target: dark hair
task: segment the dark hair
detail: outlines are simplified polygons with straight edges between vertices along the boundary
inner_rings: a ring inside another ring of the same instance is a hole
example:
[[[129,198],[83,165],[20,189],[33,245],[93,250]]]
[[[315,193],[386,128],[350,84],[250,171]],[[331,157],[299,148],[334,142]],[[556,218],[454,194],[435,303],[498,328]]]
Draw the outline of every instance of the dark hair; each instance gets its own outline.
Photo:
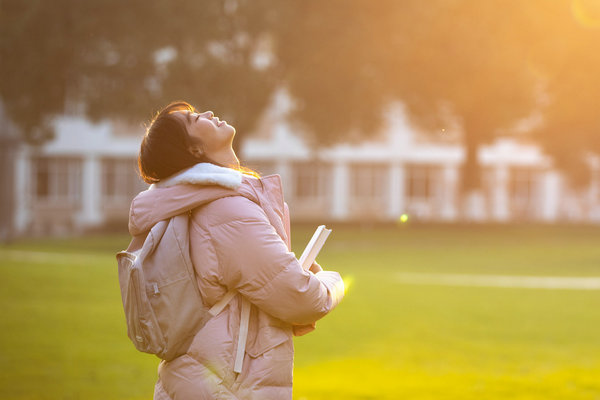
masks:
[[[180,111],[194,112],[195,108],[187,102],[180,101],[171,103],[156,114],[148,127],[141,143],[138,159],[139,174],[146,183],[156,183],[182,170],[201,162],[208,162],[219,165],[207,157],[193,154],[190,150],[192,143],[183,119],[176,117],[174,113]]]

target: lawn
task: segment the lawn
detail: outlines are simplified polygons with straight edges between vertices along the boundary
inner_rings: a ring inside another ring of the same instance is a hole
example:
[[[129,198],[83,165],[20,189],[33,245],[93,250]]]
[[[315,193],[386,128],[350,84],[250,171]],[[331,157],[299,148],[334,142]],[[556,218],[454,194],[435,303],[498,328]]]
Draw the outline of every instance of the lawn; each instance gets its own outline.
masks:
[[[495,287],[409,282],[398,279],[400,273],[501,276],[554,277],[600,277],[600,228],[567,226],[422,226],[406,224],[400,227],[336,227],[319,259],[323,266],[338,270],[351,283],[345,300],[333,313],[318,323],[316,332],[296,339],[294,399],[600,399],[600,290]],[[113,254],[127,245],[128,237],[119,235],[63,239],[22,241],[0,247],[0,390],[1,399],[151,399],[158,358],[137,352],[126,336]],[[298,227],[294,232],[294,248],[298,255],[315,227]]]

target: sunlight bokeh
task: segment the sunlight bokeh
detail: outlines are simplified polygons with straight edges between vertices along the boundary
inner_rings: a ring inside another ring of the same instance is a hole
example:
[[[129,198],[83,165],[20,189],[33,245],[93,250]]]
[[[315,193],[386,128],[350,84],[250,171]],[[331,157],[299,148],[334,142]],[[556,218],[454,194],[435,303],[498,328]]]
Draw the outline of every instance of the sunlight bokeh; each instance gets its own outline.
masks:
[[[583,26],[587,28],[600,28],[600,0],[572,0],[572,10],[575,20]]]

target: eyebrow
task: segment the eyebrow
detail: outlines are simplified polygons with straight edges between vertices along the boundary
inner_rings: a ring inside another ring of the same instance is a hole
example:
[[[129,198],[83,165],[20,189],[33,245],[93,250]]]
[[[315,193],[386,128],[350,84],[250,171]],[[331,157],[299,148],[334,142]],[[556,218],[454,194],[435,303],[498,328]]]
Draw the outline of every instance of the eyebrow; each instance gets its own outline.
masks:
[[[186,119],[189,124],[191,121],[191,112],[189,109],[188,112],[186,114]]]

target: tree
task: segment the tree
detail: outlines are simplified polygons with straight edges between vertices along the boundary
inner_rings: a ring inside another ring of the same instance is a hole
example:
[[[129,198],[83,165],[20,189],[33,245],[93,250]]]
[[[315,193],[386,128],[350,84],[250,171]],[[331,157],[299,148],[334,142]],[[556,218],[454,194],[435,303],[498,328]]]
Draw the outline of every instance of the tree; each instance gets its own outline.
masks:
[[[269,32],[274,16],[268,0],[214,0],[189,2],[122,0],[33,0],[25,2],[14,0],[0,0],[0,118],[0,135],[3,157],[2,180],[11,186],[16,143],[9,135],[6,120],[14,121],[21,133],[21,139],[33,144],[42,143],[52,136],[52,118],[65,113],[75,113],[94,119],[122,119],[139,122],[152,116],[151,112],[173,100],[181,99],[189,101],[202,109],[210,108],[236,126],[240,137],[252,128],[267,103],[275,81],[269,64],[257,63],[264,37]],[[13,214],[12,209],[12,189],[1,192],[0,204],[4,206],[0,218],[0,240],[10,240]]]
[[[48,139],[50,118],[72,108],[83,108],[83,113],[93,119],[116,118],[138,121],[151,116],[151,111],[175,99],[184,99],[225,116],[243,132],[250,129],[263,108],[275,83],[269,65],[257,66],[256,61],[263,38],[269,30],[273,14],[268,0],[239,0],[174,3],[166,0],[149,1],[90,0],[86,1],[66,0],[53,1],[33,0],[25,4],[15,0],[0,0],[0,47],[1,67],[0,96],[5,103],[8,115],[19,125],[28,141],[39,142]]]
[[[519,45],[518,31],[514,31],[514,23],[527,23],[520,13],[519,2],[494,1],[476,2],[440,0],[426,2],[416,1],[355,1],[301,2],[293,14],[298,16],[294,23],[287,21],[282,33],[278,53],[287,69],[285,78],[301,105],[296,116],[310,127],[319,142],[330,143],[351,129],[360,129],[362,137],[376,132],[380,118],[379,110],[390,100],[399,99],[404,102],[414,123],[440,134],[450,118],[459,123],[463,130],[466,153],[462,182],[466,189],[477,188],[480,184],[476,154],[477,147],[532,112],[537,103],[535,77],[523,65],[526,49]]]
[[[299,2],[289,2],[280,12],[281,16],[275,30],[275,48],[282,80],[297,102],[291,117],[302,126],[316,145],[327,145],[348,139],[366,137],[376,132],[381,124],[380,111],[386,104],[390,94],[383,75],[382,49],[376,46],[381,37],[375,28],[385,16],[381,12],[392,2],[386,1],[373,2],[350,0],[337,0],[323,1],[310,0]]]
[[[552,2],[540,10],[530,10],[531,13],[543,13],[542,17],[537,19],[531,28],[535,45],[531,44],[532,55],[541,73],[545,97],[542,122],[534,131],[534,137],[553,157],[557,166],[569,176],[569,182],[575,187],[581,187],[590,183],[590,168],[586,161],[590,154],[600,154],[600,114],[597,109],[600,102],[600,54],[598,50],[600,44],[600,7],[595,2],[576,0],[570,3],[562,2]]]
[[[277,53],[283,66],[285,81],[300,105],[294,117],[309,128],[315,142],[323,144],[352,139],[347,132],[355,132],[354,137],[364,137],[375,133],[380,123],[379,109],[388,101],[399,98],[406,106],[414,125],[439,136],[448,123],[457,122],[462,129],[466,155],[462,176],[463,190],[477,188],[481,182],[475,157],[477,148],[498,136],[514,134],[516,124],[526,118],[540,114],[542,123],[528,136],[539,142],[555,160],[556,166],[568,173],[575,184],[589,183],[589,169],[585,162],[588,153],[600,154],[600,122],[597,110],[600,98],[600,52],[596,51],[600,43],[600,9],[596,0],[548,1],[488,0],[484,1],[438,0],[423,2],[414,0],[396,1],[336,0],[321,2],[309,0],[294,4],[279,28]]]
[[[285,84],[298,103],[294,116],[317,144],[330,144],[343,140],[367,137],[377,132],[381,124],[381,110],[389,101],[402,100],[414,124],[437,135],[451,122],[461,125],[466,153],[462,182],[465,189],[478,188],[480,181],[475,149],[500,134],[509,134],[515,123],[545,106],[546,123],[538,136],[561,166],[575,165],[583,149],[597,149],[596,122],[598,52],[588,50],[597,47],[599,19],[590,12],[590,0],[554,1],[489,0],[483,1],[453,0],[327,0],[282,1],[272,0],[211,0],[179,4],[168,1],[70,0],[30,0],[25,6],[17,0],[0,0],[0,94],[10,118],[16,121],[30,141],[44,140],[48,135],[47,122],[72,104],[83,105],[85,115],[95,118],[127,118],[136,122],[149,117],[149,111],[175,99],[189,100],[203,109],[210,108],[235,124],[241,134],[250,130],[267,103],[274,88]],[[271,56],[270,62],[259,62],[261,54]],[[583,25],[574,24],[572,15],[578,16]]]
[[[526,23],[517,2],[497,1],[473,2],[455,2],[443,1],[438,3],[438,8],[419,24],[420,28],[414,34],[416,46],[399,61],[407,67],[407,77],[398,81],[398,93],[407,99],[406,103],[414,122],[430,129],[444,126],[448,119],[454,119],[461,126],[466,153],[462,176],[463,190],[478,189],[481,184],[479,165],[476,158],[478,147],[500,135],[506,135],[516,123],[534,112],[538,103],[536,88],[536,76],[526,66],[527,48],[520,45],[518,27]]]

